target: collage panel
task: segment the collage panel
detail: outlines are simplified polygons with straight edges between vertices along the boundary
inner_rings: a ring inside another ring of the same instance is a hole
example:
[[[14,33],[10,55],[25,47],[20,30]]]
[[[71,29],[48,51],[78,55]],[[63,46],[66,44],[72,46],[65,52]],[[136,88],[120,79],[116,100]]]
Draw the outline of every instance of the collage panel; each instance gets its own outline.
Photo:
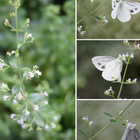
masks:
[[[140,130],[140,126],[139,119],[140,121],[139,115],[139,111],[137,110],[140,106],[140,102],[136,100],[101,100],[78,100],[77,103],[77,140],[86,140],[84,139],[93,140],[91,139],[98,140],[103,140],[101,139],[108,140],[138,140],[140,139],[140,135],[139,130]]]
[[[77,39],[139,39],[140,29],[139,23],[140,13],[140,1],[138,0],[131,1],[115,0],[78,0],[77,3],[77,31]]]
[[[140,86],[139,88],[140,82],[139,83],[140,76],[140,50],[139,45],[140,41],[138,39],[137,41],[133,40],[78,40],[77,43],[77,98],[80,99],[140,99]]]

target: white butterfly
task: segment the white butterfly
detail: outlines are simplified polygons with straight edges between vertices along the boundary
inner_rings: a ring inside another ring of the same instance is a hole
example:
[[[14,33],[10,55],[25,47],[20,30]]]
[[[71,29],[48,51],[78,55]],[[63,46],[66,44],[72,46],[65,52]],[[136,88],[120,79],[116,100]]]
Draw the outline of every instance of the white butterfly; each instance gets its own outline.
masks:
[[[130,20],[131,18],[131,14],[133,15],[138,13],[139,11],[140,13],[140,3],[129,1],[116,0],[112,0],[112,6],[113,10],[111,14],[111,16],[114,20],[117,16],[118,20],[120,20],[122,22],[126,22]]]
[[[122,138],[120,139],[123,140],[140,140],[140,134],[137,130],[136,128],[135,130],[135,128],[131,130],[130,128],[126,128],[125,132],[124,133]]]
[[[115,78],[119,80],[117,81],[121,81],[121,77],[122,65],[122,60],[120,60],[118,56],[118,58],[116,58],[109,56],[97,56],[92,58],[92,62],[98,70],[103,71],[102,73],[102,77],[106,80],[109,81],[113,81],[116,80],[112,77],[116,77]]]

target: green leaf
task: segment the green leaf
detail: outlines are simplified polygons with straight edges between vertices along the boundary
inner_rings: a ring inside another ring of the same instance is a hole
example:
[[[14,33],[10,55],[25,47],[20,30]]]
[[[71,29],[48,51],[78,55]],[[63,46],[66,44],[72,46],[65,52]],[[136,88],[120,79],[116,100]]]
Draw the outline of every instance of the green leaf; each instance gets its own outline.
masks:
[[[81,130],[77,130],[82,134],[87,138],[88,138]]]
[[[96,15],[93,16],[95,17],[99,20],[102,20],[102,18]]]
[[[84,7],[86,6],[81,6],[84,8],[89,11],[88,8]]]
[[[20,84],[18,83],[19,84],[15,84],[12,88],[12,94],[16,93],[16,92],[20,91]]]
[[[36,102],[37,103],[39,101],[43,100],[42,94],[40,93],[33,93],[29,95],[28,98],[29,101],[35,103]]]
[[[37,112],[36,114],[35,112],[34,118],[34,122],[35,120],[36,124],[42,127],[44,126],[44,122],[40,117]]]
[[[27,78],[29,75],[29,73],[28,72],[24,72],[23,75],[23,80]]]
[[[117,121],[115,119],[112,119],[108,120],[112,123]]]
[[[104,114],[110,117],[112,117],[112,115],[108,113],[104,112]]]
[[[26,67],[20,69],[23,71],[26,72],[31,72],[32,70],[30,68]]]
[[[9,60],[9,64],[13,67],[17,68],[17,67],[16,63],[13,62]]]

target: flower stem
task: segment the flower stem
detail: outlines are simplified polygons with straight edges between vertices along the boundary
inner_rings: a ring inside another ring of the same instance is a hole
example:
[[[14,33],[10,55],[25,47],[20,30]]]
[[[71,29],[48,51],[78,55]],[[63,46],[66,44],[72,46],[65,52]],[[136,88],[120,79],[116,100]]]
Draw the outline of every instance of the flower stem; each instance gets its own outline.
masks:
[[[98,7],[93,11],[89,13],[89,14],[79,21],[76,23],[78,24],[88,17],[96,11],[101,7],[107,2],[107,0],[104,2]]]
[[[19,56],[18,54],[17,59],[18,73],[19,73],[20,83],[22,87],[23,92],[25,95],[25,89],[24,88],[22,79],[21,74],[20,67]],[[18,45],[18,26],[17,13],[17,7],[15,5],[15,11],[16,17],[15,15],[16,27],[16,40],[17,50],[19,50]]]
[[[112,124],[111,122],[109,123],[102,129],[89,140],[92,140],[93,139],[106,129],[108,126]],[[123,111],[117,115],[114,119],[116,120],[128,107],[134,102],[134,100],[132,101],[127,105],[125,109],[123,109]]]
[[[122,79],[120,88],[117,99],[121,98],[120,97],[120,96],[122,89],[124,80],[128,66],[129,62],[131,58],[132,57],[130,57],[129,57],[126,65],[123,77],[123,79]],[[132,50],[130,54],[130,56],[131,56],[132,52],[133,54],[134,49],[135,48],[130,46]],[[136,43],[136,42],[135,40],[134,47]]]

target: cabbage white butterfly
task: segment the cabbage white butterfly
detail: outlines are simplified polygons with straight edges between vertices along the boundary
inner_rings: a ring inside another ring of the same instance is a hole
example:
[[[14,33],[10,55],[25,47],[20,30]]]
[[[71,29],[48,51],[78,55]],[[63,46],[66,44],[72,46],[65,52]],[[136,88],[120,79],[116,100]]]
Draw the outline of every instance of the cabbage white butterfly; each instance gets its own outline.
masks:
[[[109,56],[97,56],[92,58],[92,62],[97,69],[101,71],[103,71],[102,74],[102,76],[105,80],[109,81],[113,81],[116,80],[112,77],[116,77],[115,78],[119,80],[117,81],[121,81],[121,77],[122,65],[122,60],[120,60],[118,56],[118,58],[116,58]]]
[[[139,11],[140,13],[140,3],[129,1],[116,0],[112,0],[112,6],[113,10],[111,14],[111,16],[114,20],[117,16],[118,20],[120,20],[122,22],[126,22],[130,20],[131,18],[131,14],[133,15],[138,13]]]
[[[126,128],[125,132],[124,133],[122,138],[120,139],[123,140],[140,140],[140,134],[137,129],[133,128],[135,129]]]

